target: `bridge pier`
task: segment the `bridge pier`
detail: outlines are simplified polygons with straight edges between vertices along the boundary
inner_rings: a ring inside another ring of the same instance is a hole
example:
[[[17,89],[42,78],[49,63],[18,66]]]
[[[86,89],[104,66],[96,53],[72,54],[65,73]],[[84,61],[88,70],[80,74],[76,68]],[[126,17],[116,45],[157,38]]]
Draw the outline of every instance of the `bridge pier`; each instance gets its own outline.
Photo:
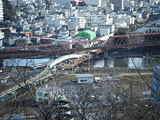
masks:
[[[107,50],[105,50],[104,53],[104,59],[107,59],[109,55],[109,51]]]

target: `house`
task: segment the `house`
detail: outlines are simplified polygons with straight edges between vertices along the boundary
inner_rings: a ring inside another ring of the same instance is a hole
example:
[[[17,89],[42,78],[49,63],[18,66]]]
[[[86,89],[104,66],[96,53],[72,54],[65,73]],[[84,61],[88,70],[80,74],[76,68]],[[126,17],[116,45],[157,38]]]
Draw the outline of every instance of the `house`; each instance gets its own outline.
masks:
[[[15,42],[17,46],[25,46],[29,44],[31,44],[31,42],[29,38],[22,37],[22,38],[17,39]]]
[[[76,75],[77,83],[93,83],[94,79],[94,78],[93,74],[78,74]]]

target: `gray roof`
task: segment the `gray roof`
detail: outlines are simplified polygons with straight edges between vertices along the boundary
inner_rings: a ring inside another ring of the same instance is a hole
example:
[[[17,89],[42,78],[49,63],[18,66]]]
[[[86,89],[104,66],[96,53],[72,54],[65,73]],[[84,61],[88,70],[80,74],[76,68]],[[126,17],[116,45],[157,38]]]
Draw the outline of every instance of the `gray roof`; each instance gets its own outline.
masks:
[[[93,77],[93,74],[76,74],[77,79],[79,77]]]

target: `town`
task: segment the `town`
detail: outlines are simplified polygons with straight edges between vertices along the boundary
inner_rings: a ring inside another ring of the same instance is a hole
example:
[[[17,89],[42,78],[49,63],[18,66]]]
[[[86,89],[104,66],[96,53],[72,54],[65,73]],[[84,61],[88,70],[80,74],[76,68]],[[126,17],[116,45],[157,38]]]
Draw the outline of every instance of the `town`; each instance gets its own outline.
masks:
[[[159,95],[160,91],[159,87],[160,81],[160,22],[160,0],[0,0],[0,104],[1,108],[0,113],[0,119],[10,120],[121,120],[158,120],[160,117],[160,102]]]

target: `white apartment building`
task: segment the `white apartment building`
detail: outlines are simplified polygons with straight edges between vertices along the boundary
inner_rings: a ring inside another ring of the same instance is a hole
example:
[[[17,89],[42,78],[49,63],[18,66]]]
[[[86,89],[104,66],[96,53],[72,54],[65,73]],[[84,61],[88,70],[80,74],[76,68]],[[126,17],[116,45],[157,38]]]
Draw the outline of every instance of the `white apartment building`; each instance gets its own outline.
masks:
[[[72,42],[71,37],[69,35],[69,31],[65,30],[60,30],[60,31],[57,37],[56,42],[60,42],[58,43],[65,42]]]
[[[3,43],[4,33],[0,31],[0,47],[4,46],[3,45]]]
[[[76,15],[72,15],[74,16],[71,16],[69,21],[69,25],[74,26],[78,26],[81,30],[81,28],[85,28],[86,22],[85,17],[83,17]]]
[[[86,16],[85,17],[87,21],[86,24],[87,27],[98,27],[98,25],[105,24],[113,24],[113,18],[112,18],[108,15],[101,14],[91,13],[93,14],[89,13],[84,15]]]
[[[108,13],[106,16],[106,23],[109,24],[113,24],[113,19]]]
[[[135,23],[135,18],[130,16],[131,15],[123,14],[111,14],[109,15],[113,18],[113,22],[116,23],[120,23],[122,20],[122,22],[126,22],[128,26]]]
[[[108,35],[115,32],[115,25],[111,25],[101,24],[102,25],[98,25],[98,32],[100,36],[103,36]]]
[[[125,21],[118,21],[120,22],[116,22],[115,25],[116,28],[128,28],[129,27]]]
[[[2,0],[0,0],[0,21],[3,21],[3,5]]]
[[[102,20],[95,20],[91,21],[90,26],[93,27],[97,27],[102,24],[106,24],[106,20],[100,19]],[[89,23],[88,24],[89,26]]]
[[[84,2],[88,5],[95,5],[100,7],[102,4],[102,0],[84,0]]]

